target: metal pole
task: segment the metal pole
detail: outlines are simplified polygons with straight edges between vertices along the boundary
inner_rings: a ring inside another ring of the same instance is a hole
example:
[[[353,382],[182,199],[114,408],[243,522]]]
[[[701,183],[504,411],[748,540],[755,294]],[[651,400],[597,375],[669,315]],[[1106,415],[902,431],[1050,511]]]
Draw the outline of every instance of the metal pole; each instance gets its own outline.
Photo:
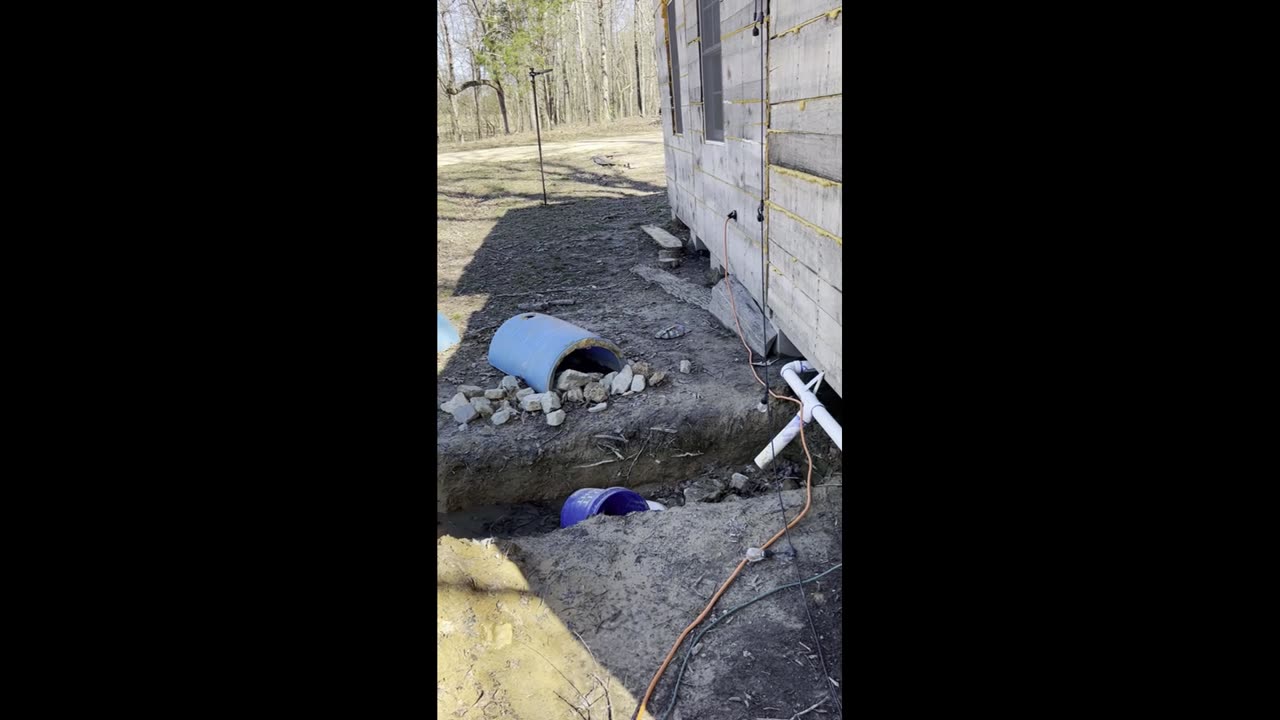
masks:
[[[548,205],[545,181],[545,171],[543,167],[543,160],[540,133],[540,126],[536,86],[536,76],[543,73],[535,72],[531,66],[529,71],[533,93],[533,99],[535,107],[535,125],[538,145],[540,170],[544,200],[544,206]]]

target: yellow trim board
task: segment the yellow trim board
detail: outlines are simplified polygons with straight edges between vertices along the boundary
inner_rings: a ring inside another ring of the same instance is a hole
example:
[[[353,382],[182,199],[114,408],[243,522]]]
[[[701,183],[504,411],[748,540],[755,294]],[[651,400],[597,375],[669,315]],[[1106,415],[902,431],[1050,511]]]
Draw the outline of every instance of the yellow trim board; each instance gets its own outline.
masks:
[[[780,174],[792,177],[824,187],[842,187],[842,182],[831,180],[800,171],[773,164],[769,164],[769,169],[776,171]]]
[[[731,32],[727,34],[721,35],[721,40],[722,42],[746,30],[756,27],[759,24],[754,22]]]
[[[776,102],[771,102],[770,105],[779,105],[791,103],[805,103],[818,100],[841,97],[843,93],[836,93],[834,94],[823,95]]]
[[[777,210],[791,219],[823,236],[828,238],[834,241],[842,247],[842,239],[828,231],[806,220],[778,205],[771,200],[766,200],[765,204],[767,208]]]
[[[842,6],[838,6],[830,11],[804,21],[797,25],[773,36],[769,39],[777,39],[789,34],[795,33],[798,34],[800,29],[823,18],[835,20],[842,11]]]

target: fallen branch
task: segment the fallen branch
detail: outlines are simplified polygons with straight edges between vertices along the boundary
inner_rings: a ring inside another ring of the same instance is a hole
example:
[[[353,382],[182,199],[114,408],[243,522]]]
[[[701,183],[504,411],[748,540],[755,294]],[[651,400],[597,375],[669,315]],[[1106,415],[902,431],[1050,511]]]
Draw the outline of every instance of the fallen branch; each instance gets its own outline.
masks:
[[[517,309],[521,310],[532,311],[542,310],[552,305],[562,306],[573,305],[577,302],[572,299],[562,299],[560,300],[554,300],[529,303],[522,303],[517,305]]]
[[[824,698],[817,703],[803,711],[798,712],[792,716],[791,720],[797,720],[801,716],[810,712],[814,710],[822,704],[827,701],[827,698]]]
[[[602,465],[617,462],[619,461],[615,459],[607,459],[602,461],[601,461],[590,464],[574,466],[574,468],[589,468]]]
[[[645,441],[641,449],[635,456],[630,467],[628,468],[625,478],[629,478],[630,475],[637,461],[639,456],[643,454],[649,442],[650,436],[647,435]]]
[[[623,456],[618,450],[610,446],[604,445],[597,442],[596,446],[601,449],[611,452],[616,456],[618,460],[622,460]]]
[[[686,452],[670,456],[673,458],[677,458],[699,456],[704,453],[699,452]]]
[[[592,677],[604,687],[606,700],[607,704],[608,720],[613,720],[612,705],[608,683],[602,682],[599,676],[593,673]],[[589,645],[575,629],[573,632],[588,650],[600,671],[608,677],[609,676]]]

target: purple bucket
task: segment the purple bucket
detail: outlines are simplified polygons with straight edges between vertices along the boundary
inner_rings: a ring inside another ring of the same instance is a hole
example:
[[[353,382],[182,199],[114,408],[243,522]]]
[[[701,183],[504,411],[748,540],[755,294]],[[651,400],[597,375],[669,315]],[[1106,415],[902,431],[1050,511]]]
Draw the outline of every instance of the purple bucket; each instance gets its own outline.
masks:
[[[648,502],[641,495],[619,486],[607,489],[586,488],[576,491],[566,500],[561,512],[561,527],[566,528],[598,514],[613,515],[623,515],[635,512],[642,512],[650,509]]]

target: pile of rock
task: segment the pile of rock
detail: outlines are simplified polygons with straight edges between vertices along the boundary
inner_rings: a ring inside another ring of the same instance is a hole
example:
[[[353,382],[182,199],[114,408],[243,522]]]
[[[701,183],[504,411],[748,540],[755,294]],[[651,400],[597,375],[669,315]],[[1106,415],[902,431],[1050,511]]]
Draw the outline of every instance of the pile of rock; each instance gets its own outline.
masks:
[[[512,376],[505,376],[497,388],[487,390],[473,385],[460,385],[455,396],[440,406],[441,411],[451,414],[455,420],[464,426],[477,418],[487,418],[495,425],[501,425],[508,421],[515,412],[511,403],[518,400],[521,392],[533,393],[531,389],[521,389],[518,379]]]
[[[568,404],[587,404],[589,413],[597,413],[607,409],[609,396],[629,396],[641,392],[647,387],[660,385],[666,377],[666,372],[652,370],[648,363],[627,364],[621,372],[612,372],[607,375],[566,370],[557,375],[554,388],[539,394],[533,388],[522,387],[519,379],[510,375],[504,377],[497,388],[485,389],[471,385],[460,385],[454,397],[440,406],[441,411],[451,414],[455,420],[463,426],[480,418],[487,418],[495,426],[504,425],[516,412],[535,413],[540,411],[544,414],[548,425],[559,426],[565,421]]]
[[[654,371],[648,363],[643,361],[627,364],[620,372],[611,372],[600,381],[610,396],[628,396],[641,392],[647,387],[652,387],[660,384],[666,379],[666,373],[662,371]]]

